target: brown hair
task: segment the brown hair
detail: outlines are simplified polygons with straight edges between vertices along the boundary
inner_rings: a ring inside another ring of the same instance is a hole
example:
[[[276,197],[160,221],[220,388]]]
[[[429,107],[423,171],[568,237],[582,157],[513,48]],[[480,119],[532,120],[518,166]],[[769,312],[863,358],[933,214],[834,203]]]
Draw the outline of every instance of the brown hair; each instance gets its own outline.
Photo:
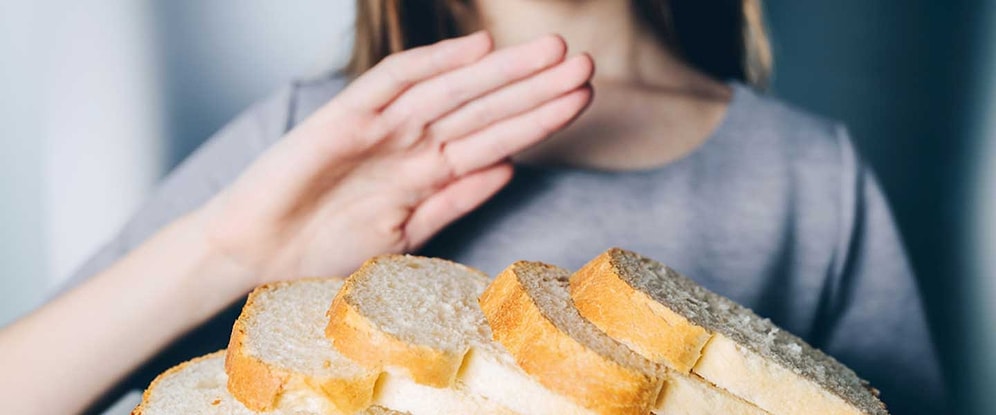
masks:
[[[761,88],[766,87],[772,68],[771,50],[762,16],[761,0],[719,0],[703,1],[631,0],[634,11],[664,45],[702,72],[720,80],[733,79]],[[357,15],[353,52],[346,69],[348,73],[356,75],[364,72],[389,54],[464,34],[460,25],[474,15],[468,0],[356,0]]]

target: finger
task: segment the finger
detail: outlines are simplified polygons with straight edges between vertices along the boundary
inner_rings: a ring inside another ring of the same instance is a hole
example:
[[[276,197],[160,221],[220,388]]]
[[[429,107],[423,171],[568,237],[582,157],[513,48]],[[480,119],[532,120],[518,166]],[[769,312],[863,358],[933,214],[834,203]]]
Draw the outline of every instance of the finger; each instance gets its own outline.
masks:
[[[533,76],[498,90],[471,102],[438,120],[429,127],[429,134],[433,139],[443,142],[449,141],[463,137],[503,119],[520,114],[543,104],[583,85],[589,81],[594,71],[594,64],[589,55],[582,54]]]
[[[506,85],[527,77],[562,61],[566,53],[566,44],[560,36],[551,35],[521,45],[497,51],[474,63],[431,79],[413,86],[384,110],[384,114],[389,123],[396,125],[407,123],[416,123],[415,128],[423,127],[443,115],[473,99]]]
[[[354,81],[340,95],[342,101],[355,108],[376,111],[382,109],[411,86],[422,81],[477,61],[489,53],[493,48],[491,37],[484,30],[467,36],[446,40],[427,46],[415,48],[388,56]]]
[[[591,98],[592,92],[589,86],[584,86],[546,103],[532,110],[496,123],[480,131],[460,139],[445,144],[442,151],[445,158],[449,162],[452,173],[456,178],[468,171],[473,171],[492,164],[530,147],[568,124],[585,109]]]
[[[448,224],[468,213],[482,204],[510,181],[513,171],[511,164],[507,163],[500,163],[469,174],[456,180],[428,198],[415,209],[405,226],[405,232],[408,242],[408,251],[419,247]]]

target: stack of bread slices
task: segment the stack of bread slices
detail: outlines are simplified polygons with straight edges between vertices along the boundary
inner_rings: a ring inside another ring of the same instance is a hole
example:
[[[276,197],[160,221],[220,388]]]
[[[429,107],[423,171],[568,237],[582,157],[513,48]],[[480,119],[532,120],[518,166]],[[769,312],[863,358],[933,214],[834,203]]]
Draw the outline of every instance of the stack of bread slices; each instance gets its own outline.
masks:
[[[556,266],[526,261],[514,263],[493,279],[469,267],[440,259],[401,255],[373,257],[347,279],[307,279],[258,287],[250,296],[233,329],[228,349],[186,362],[160,375],[148,388],[134,414],[425,414],[869,414],[887,414],[875,390],[848,368],[738,304],[705,289],[658,262],[621,249],[609,249],[573,274]]]

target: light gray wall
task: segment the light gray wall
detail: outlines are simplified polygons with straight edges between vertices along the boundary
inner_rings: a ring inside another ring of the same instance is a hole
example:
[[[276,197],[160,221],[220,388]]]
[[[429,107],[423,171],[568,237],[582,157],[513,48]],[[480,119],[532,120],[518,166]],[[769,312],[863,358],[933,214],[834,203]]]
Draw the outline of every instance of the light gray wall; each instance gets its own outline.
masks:
[[[0,3],[0,120],[5,127],[0,136],[0,322],[2,326],[40,303],[48,291],[113,234],[164,173],[193,148],[248,105],[295,78],[312,75],[337,65],[347,51],[354,4],[348,0],[300,0],[288,3],[259,0],[76,0],[9,0]]]
[[[165,105],[169,130],[168,135],[170,147],[167,153],[169,164],[175,163],[223,124],[252,102],[262,98],[295,77],[314,75],[336,66],[349,51],[353,16],[353,0],[272,1],[268,0],[162,0],[155,4],[155,22],[163,58]]]
[[[0,6],[0,98],[0,125],[5,126],[0,132],[0,234],[0,326],[33,306],[40,296],[44,282],[45,265],[42,214],[42,184],[40,126],[37,120],[39,103],[35,92],[29,85],[37,85],[37,72],[38,51],[28,46],[32,38],[37,34],[38,8],[27,1]]]
[[[153,19],[149,2],[124,0],[53,1],[44,2],[44,32],[34,47],[42,53],[39,84],[36,93],[41,101],[39,114],[42,133],[36,140],[42,143],[43,196],[42,201],[46,243],[47,287],[54,286],[120,226],[155,183],[163,166],[160,155],[164,146],[163,108],[160,104],[160,65],[150,27]]]

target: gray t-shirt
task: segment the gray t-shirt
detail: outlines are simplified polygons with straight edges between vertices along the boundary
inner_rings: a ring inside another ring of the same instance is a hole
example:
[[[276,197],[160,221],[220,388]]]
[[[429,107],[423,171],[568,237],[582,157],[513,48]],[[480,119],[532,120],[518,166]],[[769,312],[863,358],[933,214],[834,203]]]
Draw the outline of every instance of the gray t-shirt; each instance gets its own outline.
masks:
[[[520,165],[511,184],[479,209],[450,226],[422,249],[421,254],[450,258],[494,274],[518,259],[539,260],[575,269],[609,247],[620,246],[659,259],[711,289],[740,302],[844,362],[882,391],[882,398],[895,413],[941,413],[942,383],[915,280],[886,202],[871,172],[860,160],[842,125],[812,116],[734,83],[732,101],[721,125],[702,146],[690,154],[663,167],[639,172],[610,172]],[[77,272],[69,284],[75,284],[112,264],[167,223],[202,204],[231,181],[264,150],[343,88],[347,80],[333,76],[294,84],[253,107],[213,137],[168,176],[156,192],[119,234]],[[153,374],[167,364],[225,345],[226,327],[235,314],[229,311],[213,329],[200,330],[167,353],[171,360],[147,369]],[[149,378],[132,377],[140,388]]]

